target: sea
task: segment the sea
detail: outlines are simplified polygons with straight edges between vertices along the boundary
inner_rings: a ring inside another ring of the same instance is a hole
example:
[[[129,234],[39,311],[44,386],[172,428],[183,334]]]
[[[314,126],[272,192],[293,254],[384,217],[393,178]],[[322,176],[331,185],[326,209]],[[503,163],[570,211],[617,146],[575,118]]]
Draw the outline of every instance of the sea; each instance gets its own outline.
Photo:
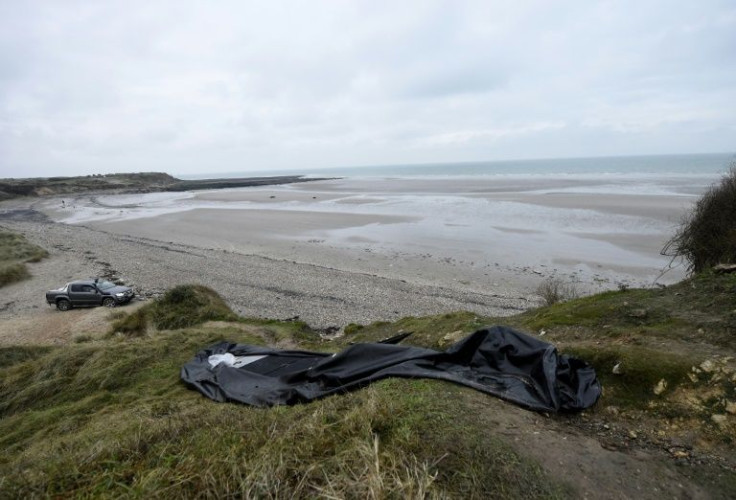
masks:
[[[303,175],[307,177],[388,177],[397,178],[428,177],[553,176],[591,177],[632,176],[663,177],[671,175],[714,178],[736,166],[736,152],[708,154],[662,155],[540,159],[464,162],[451,162],[416,164],[371,165],[321,168],[296,167],[272,170],[261,169],[237,171],[211,172],[179,176],[186,179],[227,178],[285,175]]]

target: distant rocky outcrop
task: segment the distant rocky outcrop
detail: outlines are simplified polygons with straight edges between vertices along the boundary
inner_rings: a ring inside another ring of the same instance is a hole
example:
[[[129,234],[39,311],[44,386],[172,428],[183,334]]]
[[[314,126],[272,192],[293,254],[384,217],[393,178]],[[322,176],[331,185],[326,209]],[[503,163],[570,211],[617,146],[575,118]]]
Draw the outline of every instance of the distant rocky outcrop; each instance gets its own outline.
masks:
[[[160,190],[172,184],[179,182],[179,180],[165,173],[152,173],[99,174],[84,176],[13,179],[0,179],[0,199],[9,199],[18,197],[31,196],[35,197],[95,191],[121,190],[128,191],[151,191]]]
[[[0,201],[20,197],[35,197],[101,191],[130,192],[185,191],[207,189],[215,189],[282,184],[311,181],[324,179],[306,178],[299,176],[280,176],[225,179],[182,180],[165,173],[148,172],[142,173],[102,174],[72,177],[27,178],[23,179],[0,179]]]

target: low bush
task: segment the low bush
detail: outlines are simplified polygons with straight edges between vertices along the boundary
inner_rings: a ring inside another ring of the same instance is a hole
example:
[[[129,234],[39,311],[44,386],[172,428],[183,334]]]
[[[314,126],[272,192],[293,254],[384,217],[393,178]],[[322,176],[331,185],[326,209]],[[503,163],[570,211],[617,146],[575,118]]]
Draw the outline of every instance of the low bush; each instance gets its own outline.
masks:
[[[711,186],[684,218],[673,238],[663,247],[662,254],[675,258],[682,257],[688,262],[688,272],[698,273],[721,263],[736,263],[736,163],[718,184]]]
[[[36,262],[48,256],[48,252],[42,248],[35,245],[27,241],[24,236],[19,234],[0,230],[0,262]]]
[[[48,256],[48,252],[42,248],[28,242],[22,235],[8,231],[0,230],[0,287],[29,278],[31,276],[25,264],[28,262],[36,262]]]
[[[538,285],[536,292],[544,300],[545,304],[549,306],[561,302],[577,298],[579,295],[578,291],[574,283],[570,282],[566,282],[559,278],[548,278]]]
[[[184,328],[196,325],[211,320],[233,320],[237,317],[218,294],[210,288],[199,285],[179,285],[169,290],[159,299],[152,304],[150,316],[155,327],[160,330]]]
[[[146,333],[148,326],[148,310],[144,307],[115,320],[112,324],[112,333],[120,333],[132,337],[139,337]]]
[[[239,319],[216,292],[207,287],[199,285],[179,285],[166,292],[162,297],[132,313],[116,319],[112,324],[111,333],[121,333],[127,336],[136,337],[144,335],[151,326],[159,330],[169,330],[192,327],[211,320],[234,321]]]
[[[0,286],[3,286],[29,278],[30,274],[25,264],[21,262],[10,264],[0,267]]]

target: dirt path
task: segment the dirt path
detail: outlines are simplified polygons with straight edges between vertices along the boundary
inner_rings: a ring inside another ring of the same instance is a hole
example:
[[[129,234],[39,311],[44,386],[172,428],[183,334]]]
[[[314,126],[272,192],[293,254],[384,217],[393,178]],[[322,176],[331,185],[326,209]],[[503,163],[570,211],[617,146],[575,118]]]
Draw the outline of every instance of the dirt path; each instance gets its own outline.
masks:
[[[587,435],[570,421],[553,419],[533,412],[527,411],[497,399],[471,397],[467,395],[463,403],[481,419],[485,422],[489,431],[499,435],[522,455],[532,457],[552,477],[572,486],[580,498],[599,499],[643,499],[684,498],[703,499],[712,498],[707,492],[679,472],[674,461],[657,450],[635,449],[628,451],[618,451],[605,449],[600,441],[593,436]]]
[[[20,315],[0,321],[0,346],[17,345],[61,345],[71,342],[80,337],[97,337],[109,331],[110,325],[117,311],[122,310],[129,312],[143,305],[142,301],[113,309],[99,307],[88,309],[74,309],[70,311],[61,312],[52,308],[42,309],[35,313]]]

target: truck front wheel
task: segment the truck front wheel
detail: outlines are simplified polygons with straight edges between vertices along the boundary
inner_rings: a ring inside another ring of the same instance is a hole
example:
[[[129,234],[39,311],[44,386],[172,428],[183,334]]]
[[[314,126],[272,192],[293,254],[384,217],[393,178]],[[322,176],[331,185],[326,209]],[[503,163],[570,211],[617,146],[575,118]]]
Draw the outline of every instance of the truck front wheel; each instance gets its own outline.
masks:
[[[114,299],[110,297],[107,297],[102,301],[102,305],[106,307],[114,307],[116,304]]]
[[[62,300],[57,301],[56,306],[59,311],[66,311],[70,309],[71,308],[71,304],[68,300],[64,299],[60,299]]]

